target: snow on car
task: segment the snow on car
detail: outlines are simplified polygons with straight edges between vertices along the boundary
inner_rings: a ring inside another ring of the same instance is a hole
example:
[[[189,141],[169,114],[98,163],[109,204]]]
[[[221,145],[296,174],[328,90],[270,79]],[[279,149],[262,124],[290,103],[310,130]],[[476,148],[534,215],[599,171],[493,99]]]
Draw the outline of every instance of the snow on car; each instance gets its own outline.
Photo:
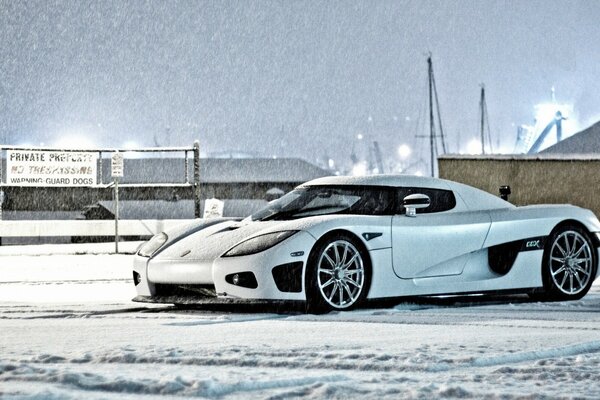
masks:
[[[306,302],[308,311],[346,310],[358,306],[366,299],[413,296],[513,291],[526,292],[541,298],[566,300],[579,299],[587,293],[598,273],[598,249],[600,245],[600,223],[592,211],[569,205],[541,205],[517,207],[498,197],[466,185],[441,179],[396,175],[357,177],[326,177],[307,182],[242,221],[217,219],[200,221],[158,234],[141,247],[134,260],[134,281],[138,296],[133,300],[143,302],[185,303],[198,298],[293,300]]]

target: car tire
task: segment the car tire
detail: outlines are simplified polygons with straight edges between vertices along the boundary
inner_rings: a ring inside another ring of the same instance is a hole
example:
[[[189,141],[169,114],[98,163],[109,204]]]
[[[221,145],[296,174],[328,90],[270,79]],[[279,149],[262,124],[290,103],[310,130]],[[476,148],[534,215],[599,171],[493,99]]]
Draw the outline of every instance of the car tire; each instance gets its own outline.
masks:
[[[590,237],[586,230],[576,225],[564,225],[553,231],[546,241],[542,264],[542,277],[544,288],[543,293],[537,294],[538,298],[552,301],[573,300],[581,299],[589,290],[596,276],[597,268],[597,259],[596,250]]]
[[[340,311],[353,309],[362,303],[366,297],[370,286],[371,278],[371,266],[367,251],[359,240],[348,234],[335,234],[321,241],[312,250],[308,260],[306,275],[307,313],[321,313],[331,311]]]

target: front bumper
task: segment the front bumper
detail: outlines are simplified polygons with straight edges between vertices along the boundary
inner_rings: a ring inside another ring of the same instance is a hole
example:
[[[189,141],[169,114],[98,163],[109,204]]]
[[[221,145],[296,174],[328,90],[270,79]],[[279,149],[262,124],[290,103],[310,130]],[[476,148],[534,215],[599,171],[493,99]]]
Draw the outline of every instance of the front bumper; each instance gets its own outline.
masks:
[[[193,260],[189,260],[173,262],[168,260],[152,259],[135,255],[133,265],[137,296],[134,301],[173,303],[197,302],[203,296],[193,296],[187,299],[182,297],[164,296],[157,289],[169,285],[213,285],[218,299],[305,300],[304,282],[305,278],[305,268],[309,253],[316,241],[311,235],[301,230],[295,235],[271,248],[259,253],[246,256],[234,257],[219,257],[210,264]],[[299,272],[300,286],[291,291],[281,291],[281,282],[276,282],[273,272],[274,268],[291,265],[303,265]],[[257,284],[255,288],[251,288],[233,284],[232,275],[244,273],[252,273],[256,279]]]

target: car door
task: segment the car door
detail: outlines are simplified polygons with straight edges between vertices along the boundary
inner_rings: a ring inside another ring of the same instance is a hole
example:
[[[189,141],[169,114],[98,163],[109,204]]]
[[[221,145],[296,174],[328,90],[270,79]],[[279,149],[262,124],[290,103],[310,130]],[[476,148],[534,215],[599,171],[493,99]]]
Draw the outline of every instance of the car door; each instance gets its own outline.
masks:
[[[482,211],[469,211],[464,207],[456,207],[457,200],[453,192],[449,190],[426,188],[405,188],[398,191],[398,203],[402,204],[402,200],[407,194],[420,193],[429,196],[431,200],[431,205],[413,217],[406,216],[403,209],[399,207],[392,219],[392,252],[394,273],[401,278],[421,278],[462,274],[465,265],[472,253],[482,249],[484,241],[490,228],[491,220],[489,213]]]

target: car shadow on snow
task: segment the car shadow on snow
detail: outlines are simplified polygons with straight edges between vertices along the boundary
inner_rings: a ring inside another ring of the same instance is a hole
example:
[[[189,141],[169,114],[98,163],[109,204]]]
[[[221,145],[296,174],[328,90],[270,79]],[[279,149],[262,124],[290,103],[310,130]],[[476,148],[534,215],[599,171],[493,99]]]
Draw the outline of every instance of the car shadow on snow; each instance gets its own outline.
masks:
[[[540,301],[525,294],[491,294],[487,295],[468,295],[425,297],[408,297],[371,300],[356,310],[367,309],[381,309],[410,307],[429,308],[442,307],[455,308],[524,303],[534,303]],[[263,313],[289,315],[306,314],[306,307],[304,302],[296,301],[226,301],[215,299],[210,301],[202,301],[188,304],[166,305],[162,307],[145,308],[142,312],[149,313],[162,313],[166,312],[185,313],[225,313],[248,314]]]

